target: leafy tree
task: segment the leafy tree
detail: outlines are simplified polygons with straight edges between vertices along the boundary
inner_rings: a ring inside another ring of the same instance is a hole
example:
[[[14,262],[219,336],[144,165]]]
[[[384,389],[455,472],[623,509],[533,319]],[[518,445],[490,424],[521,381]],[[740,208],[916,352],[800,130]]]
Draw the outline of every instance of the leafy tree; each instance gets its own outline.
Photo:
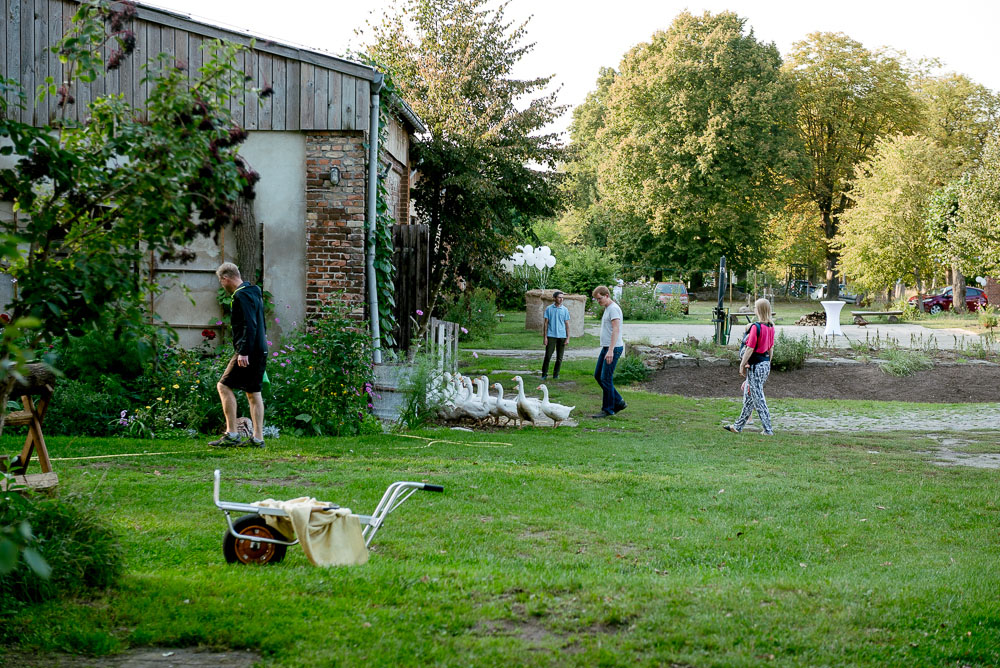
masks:
[[[958,215],[954,217],[951,235],[953,242],[960,251],[959,255],[974,267],[994,276],[1000,274],[1000,137],[994,137],[987,144],[983,153],[980,166],[971,172],[968,178],[959,183],[960,201]]]
[[[851,185],[857,165],[871,157],[879,139],[898,133],[909,133],[919,128],[920,116],[918,102],[908,86],[911,74],[903,62],[889,53],[869,51],[859,43],[840,33],[814,33],[794,45],[783,67],[794,82],[798,104],[797,129],[810,162],[809,169],[797,175],[795,181],[798,198],[817,206],[821,226],[828,241],[837,235],[841,216],[852,204]],[[837,246],[830,244],[826,257],[828,294],[834,299],[839,293],[837,274]]]
[[[8,272],[17,279],[19,289],[11,309],[15,318],[35,318],[38,325],[35,343],[83,333],[114,311],[123,336],[150,317],[144,306],[156,285],[143,271],[152,253],[165,262],[191,259],[184,247],[198,235],[213,235],[233,219],[238,196],[252,197],[257,176],[237,157],[237,147],[248,135],[232,121],[230,101],[243,99],[245,84],[244,72],[234,67],[237,45],[209,42],[203,65],[190,81],[182,66],[164,53],[143,68],[142,82],[150,88],[145,108],[135,108],[113,93],[97,98],[88,106],[85,122],[76,122],[67,115],[77,82],[90,82],[118,67],[134,48],[135,38],[127,27],[136,10],[126,2],[112,10],[107,2],[92,0],[81,5],[66,36],[52,48],[63,63],[66,80],[60,87],[50,80],[39,92],[39,99],[57,96],[60,113],[46,126],[34,127],[9,118],[5,93],[0,95],[0,136],[6,143],[0,152],[19,158],[13,167],[0,169],[0,199],[13,202],[14,219],[2,224],[2,232],[22,241]],[[11,376],[0,393],[0,405],[4,405],[14,380]],[[0,81],[1,94],[17,89],[13,81]],[[13,350],[7,345],[2,352],[4,361],[12,359]],[[101,50],[109,44],[111,53],[105,62]]]
[[[603,129],[597,133],[600,146],[599,189],[609,206],[625,215],[614,220],[608,244],[622,251],[621,259],[698,269],[712,267],[724,253],[735,267],[757,266],[763,256],[764,223],[782,204],[786,183],[782,173],[792,170],[797,158],[793,133],[794,108],[790,85],[780,71],[781,60],[776,46],[759,42],[742,18],[731,12],[698,16],[683,11],[667,31],[656,32],[648,43],[640,44],[626,54],[608,92]]]
[[[944,266],[950,266],[953,295],[952,307],[955,312],[964,312],[967,307],[965,299],[966,289],[965,274],[979,270],[975,259],[979,254],[979,249],[963,248],[959,231],[964,225],[960,208],[960,199],[962,187],[968,180],[968,173],[959,179],[952,181],[933,193],[929,203],[925,223],[930,251],[934,260]]]
[[[998,128],[1000,120],[1000,97],[984,86],[974,82],[964,75],[954,73],[937,77],[922,77],[913,84],[923,109],[923,133],[936,141],[944,148],[955,150],[964,165],[973,165],[977,163],[988,139]]]
[[[431,227],[431,303],[433,307],[448,276],[484,281],[496,271],[499,261],[529,229],[531,218],[554,214],[560,197],[551,171],[562,154],[556,134],[541,132],[563,110],[555,105],[555,93],[534,96],[548,85],[552,78],[517,79],[512,71],[534,45],[524,43],[527,22],[514,26],[504,18],[509,1],[494,7],[486,0],[397,0],[393,11],[371,29],[368,56],[392,71],[399,89],[428,127],[428,136],[417,140],[412,149],[421,173],[411,193],[416,210]]]
[[[839,253],[842,270],[868,290],[881,290],[894,284],[898,278],[913,274],[919,294],[922,290],[922,283],[936,271],[930,241],[926,231],[926,219],[933,194],[955,175],[955,161],[934,141],[918,135],[908,136],[896,135],[878,140],[873,157],[859,165],[859,174],[851,188],[855,205],[841,214],[839,232],[833,243]]]
[[[791,199],[783,209],[768,221],[766,229],[766,246],[767,260],[764,267],[777,277],[783,275],[791,264],[808,265],[810,278],[824,266],[827,248],[827,241],[818,222],[818,214],[813,206]]]

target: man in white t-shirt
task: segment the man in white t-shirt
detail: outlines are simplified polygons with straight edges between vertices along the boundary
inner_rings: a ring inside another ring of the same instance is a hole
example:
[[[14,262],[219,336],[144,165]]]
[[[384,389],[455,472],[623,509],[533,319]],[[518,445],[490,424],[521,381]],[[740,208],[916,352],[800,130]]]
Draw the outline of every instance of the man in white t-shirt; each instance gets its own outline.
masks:
[[[611,416],[625,409],[627,405],[615,388],[613,382],[614,369],[623,351],[622,329],[623,315],[620,306],[612,300],[610,290],[605,286],[599,286],[593,292],[592,296],[604,309],[601,325],[600,342],[602,347],[598,358],[594,376],[603,392],[601,413],[592,417],[599,418]]]

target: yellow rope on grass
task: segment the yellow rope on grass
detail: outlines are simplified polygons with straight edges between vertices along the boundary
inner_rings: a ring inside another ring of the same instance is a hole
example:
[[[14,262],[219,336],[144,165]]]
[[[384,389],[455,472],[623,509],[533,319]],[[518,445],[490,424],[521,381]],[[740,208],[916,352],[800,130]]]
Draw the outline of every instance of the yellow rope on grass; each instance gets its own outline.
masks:
[[[190,453],[194,451],[186,451],[151,452],[139,453],[114,454],[87,456],[72,457],[50,458],[50,461],[65,461],[84,460],[125,457],[135,457],[161,455]]]
[[[426,445],[418,446],[394,447],[388,449],[424,449],[430,447],[435,444],[442,443],[471,447],[510,447],[514,444],[505,442],[478,442],[456,441],[445,439],[435,439],[413,435],[399,434],[394,434],[395,437],[415,439],[420,440],[427,441]]]

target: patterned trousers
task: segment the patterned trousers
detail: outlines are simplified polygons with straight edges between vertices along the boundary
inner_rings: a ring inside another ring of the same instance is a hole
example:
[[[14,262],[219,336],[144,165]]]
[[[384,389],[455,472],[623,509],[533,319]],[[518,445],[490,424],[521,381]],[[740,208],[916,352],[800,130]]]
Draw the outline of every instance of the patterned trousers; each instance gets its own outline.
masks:
[[[747,366],[747,371],[742,410],[740,417],[733,425],[734,429],[740,432],[749,419],[753,410],[756,409],[765,434],[773,434],[771,420],[763,390],[764,385],[769,375],[770,369],[770,360]]]

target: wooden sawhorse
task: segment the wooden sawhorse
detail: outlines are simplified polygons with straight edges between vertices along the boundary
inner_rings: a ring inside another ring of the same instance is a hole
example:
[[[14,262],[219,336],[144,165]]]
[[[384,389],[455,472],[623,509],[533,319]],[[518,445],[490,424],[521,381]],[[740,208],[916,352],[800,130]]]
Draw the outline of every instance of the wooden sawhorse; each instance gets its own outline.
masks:
[[[26,387],[15,385],[12,394],[24,393],[20,396],[24,410],[12,412],[7,415],[4,426],[28,426],[28,432],[21,453],[10,461],[4,456],[0,456],[0,469],[13,474],[15,484],[22,484],[34,489],[53,489],[58,483],[58,475],[52,471],[51,462],[42,431],[42,421],[52,396],[52,385],[46,384],[42,387]],[[37,453],[41,474],[28,474],[27,470],[34,452]],[[0,489],[6,489],[6,482],[0,479]],[[32,397],[32,394],[40,395],[37,404]]]

